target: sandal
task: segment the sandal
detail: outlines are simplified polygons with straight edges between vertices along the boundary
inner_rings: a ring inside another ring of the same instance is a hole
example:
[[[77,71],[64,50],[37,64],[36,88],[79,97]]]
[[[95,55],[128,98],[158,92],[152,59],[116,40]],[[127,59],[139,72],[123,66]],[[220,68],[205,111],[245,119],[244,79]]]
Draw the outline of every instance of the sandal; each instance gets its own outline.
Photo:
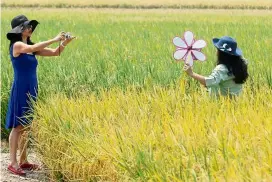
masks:
[[[25,170],[34,170],[39,169],[39,166],[35,164],[32,164],[27,162],[25,163],[19,164],[20,168],[24,169]]]
[[[9,165],[8,168],[9,171],[14,174],[22,176],[26,176],[26,172],[21,168],[20,167],[16,169],[17,168],[15,168],[11,165]]]

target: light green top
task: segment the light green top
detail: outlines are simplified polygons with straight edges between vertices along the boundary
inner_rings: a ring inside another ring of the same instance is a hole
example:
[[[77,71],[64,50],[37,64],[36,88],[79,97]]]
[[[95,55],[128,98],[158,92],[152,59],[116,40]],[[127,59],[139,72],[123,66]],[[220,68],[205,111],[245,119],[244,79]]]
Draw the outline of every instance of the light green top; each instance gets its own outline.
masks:
[[[215,95],[217,96],[220,94],[224,96],[235,96],[239,95],[242,91],[242,84],[236,84],[233,79],[234,77],[234,75],[233,74],[229,74],[229,70],[228,69],[225,65],[221,64],[218,64],[212,72],[210,76],[206,77],[205,76],[206,86],[211,95]]]

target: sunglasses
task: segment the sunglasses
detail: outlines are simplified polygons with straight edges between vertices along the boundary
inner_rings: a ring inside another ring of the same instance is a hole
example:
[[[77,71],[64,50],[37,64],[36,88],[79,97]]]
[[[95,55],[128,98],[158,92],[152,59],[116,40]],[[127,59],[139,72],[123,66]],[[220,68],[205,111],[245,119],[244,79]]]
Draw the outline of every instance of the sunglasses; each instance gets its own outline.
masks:
[[[31,28],[32,30],[33,26],[28,24],[29,25],[23,25],[22,30],[30,29]]]

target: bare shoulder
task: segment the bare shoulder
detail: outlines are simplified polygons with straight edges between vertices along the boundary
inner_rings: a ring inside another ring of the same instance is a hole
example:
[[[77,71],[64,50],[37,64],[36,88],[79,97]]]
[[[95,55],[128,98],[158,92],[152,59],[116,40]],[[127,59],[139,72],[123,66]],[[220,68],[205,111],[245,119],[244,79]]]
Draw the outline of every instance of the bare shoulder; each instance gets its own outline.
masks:
[[[19,41],[17,43],[16,41],[13,45],[13,57],[18,57],[20,54],[19,50],[20,50],[23,45],[21,45],[25,43]]]
[[[15,43],[14,42],[13,49],[13,56],[16,57],[20,55],[22,53],[32,53],[33,51],[33,50],[32,46],[20,41],[19,41]]]
[[[26,45],[26,44],[20,41],[16,42],[15,42],[13,46],[13,48],[19,48]]]
[[[28,46],[26,44],[20,41],[16,42],[13,44],[13,50],[14,54],[18,54],[22,51],[19,51],[24,48],[26,46]]]

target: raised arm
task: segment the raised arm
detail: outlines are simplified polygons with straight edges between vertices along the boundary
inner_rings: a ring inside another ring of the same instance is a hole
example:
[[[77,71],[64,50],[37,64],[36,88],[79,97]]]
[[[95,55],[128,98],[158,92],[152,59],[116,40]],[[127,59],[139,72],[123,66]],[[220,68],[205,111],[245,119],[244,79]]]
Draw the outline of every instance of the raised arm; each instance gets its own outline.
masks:
[[[220,84],[221,81],[229,80],[228,71],[227,67],[221,64],[216,66],[210,75],[206,77],[193,72],[192,67],[186,64],[184,67],[184,71],[191,77],[198,81],[203,85],[207,87],[215,86]]]
[[[189,76],[198,81],[203,85],[206,86],[206,80],[204,76],[198,74],[193,72],[191,67],[187,64],[184,65],[184,70]]]
[[[47,47],[37,52],[36,51],[36,55],[43,56],[49,56],[47,57],[52,56],[59,56],[60,54],[64,49],[64,47],[62,46],[58,46],[56,49],[48,48]]]
[[[66,45],[67,45],[76,37],[72,37],[68,39],[65,39],[58,47],[54,49],[50,48],[46,48],[48,47],[42,49],[42,50],[36,52],[36,55],[43,56],[59,56],[64,49],[65,49]]]
[[[51,44],[59,41],[64,39],[62,38],[64,38],[62,33],[59,34],[59,35],[52,39],[45,41],[37,43],[33,45],[29,45],[22,42],[16,42],[13,47],[13,56],[16,57],[22,53],[30,53],[37,52],[43,49]]]

